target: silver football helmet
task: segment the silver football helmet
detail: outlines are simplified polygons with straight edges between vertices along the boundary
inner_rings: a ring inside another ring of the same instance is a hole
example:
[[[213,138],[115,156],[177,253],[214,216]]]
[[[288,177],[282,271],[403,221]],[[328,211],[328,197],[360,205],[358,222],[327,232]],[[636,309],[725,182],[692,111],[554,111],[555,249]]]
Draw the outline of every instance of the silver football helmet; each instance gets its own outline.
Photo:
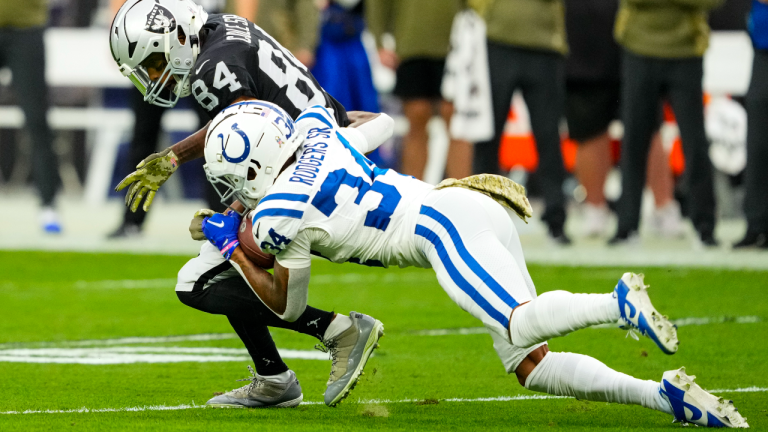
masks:
[[[110,46],[113,57],[117,63],[122,74],[130,79],[143,95],[146,102],[165,107],[174,107],[180,97],[185,97],[191,94],[189,78],[200,50],[199,32],[209,16],[201,7],[190,0],[127,0],[117,13],[110,28]],[[141,64],[155,53],[165,59],[165,69],[155,80],[150,79],[146,64]],[[163,90],[170,86],[172,78],[176,83],[170,93]]]

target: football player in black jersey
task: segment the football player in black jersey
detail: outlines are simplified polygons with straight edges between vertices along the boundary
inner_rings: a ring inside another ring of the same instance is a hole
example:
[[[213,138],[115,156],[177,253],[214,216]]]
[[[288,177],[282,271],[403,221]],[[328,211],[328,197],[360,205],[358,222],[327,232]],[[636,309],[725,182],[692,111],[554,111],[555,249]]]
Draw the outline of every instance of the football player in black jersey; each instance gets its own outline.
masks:
[[[143,95],[146,102],[165,107],[173,107],[180,97],[192,95],[212,118],[227,106],[243,101],[258,99],[275,103],[295,119],[306,107],[320,104],[333,111],[339,125],[350,125],[349,117],[343,106],[321,88],[309,71],[293,55],[257,26],[242,17],[224,14],[208,14],[191,0],[127,0],[117,13],[110,29],[111,52],[122,74],[131,80]],[[249,291],[216,279],[216,275],[227,270],[219,267],[208,269],[203,262],[191,281],[178,281],[192,288],[181,290],[180,300],[190,306],[210,313],[226,315],[253,358],[258,374],[254,374],[250,384],[208,401],[212,406],[289,407],[298,405],[302,399],[301,389],[295,376],[282,361],[266,326],[287,328],[316,337],[326,345],[333,358],[330,382],[346,380],[339,394],[326,394],[325,401],[333,406],[347,395],[359,376],[354,367],[347,371],[347,361],[355,365],[368,359],[356,358],[355,347],[368,338],[360,336],[356,319],[309,307],[296,322],[283,321],[276,317]],[[117,186],[116,191],[130,186],[125,202],[134,212],[145,197],[143,209],[148,209],[158,189],[181,164],[203,156],[207,126],[178,143],[145,159]],[[363,124],[379,115],[370,113],[350,113],[356,124]]]
[[[180,97],[193,95],[198,103],[213,117],[229,105],[245,100],[258,99],[275,103],[295,118],[304,108],[319,104],[331,109],[340,125],[347,126],[350,122],[370,118],[371,113],[347,112],[343,106],[323,89],[303,64],[264,31],[244,18],[226,14],[208,14],[190,0],[176,1],[128,0],[118,12],[110,29],[110,45],[113,56],[122,74],[130,79],[142,93],[145,101],[160,106],[173,107]],[[125,202],[135,211],[144,197],[144,210],[148,209],[158,189],[180,165],[203,155],[206,127],[162,152],[151,155],[117,186],[118,191],[130,185]]]

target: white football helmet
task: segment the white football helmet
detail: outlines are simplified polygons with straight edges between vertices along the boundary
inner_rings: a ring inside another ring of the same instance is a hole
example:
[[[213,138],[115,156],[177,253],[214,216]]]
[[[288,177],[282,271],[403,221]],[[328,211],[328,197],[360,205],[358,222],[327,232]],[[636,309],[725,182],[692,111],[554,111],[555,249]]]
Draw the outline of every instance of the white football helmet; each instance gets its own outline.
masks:
[[[189,76],[193,68],[200,50],[199,32],[209,16],[202,8],[190,0],[127,0],[117,13],[110,28],[110,46],[113,57],[117,63],[122,74],[130,79],[143,95],[146,102],[165,107],[174,107],[180,97],[185,97],[191,94]],[[158,79],[150,80],[146,67],[141,64],[153,53],[163,54],[167,65]],[[164,91],[173,78],[176,83],[172,91]]]
[[[296,132],[292,118],[277,105],[262,101],[248,101],[231,105],[220,112],[212,121],[207,133],[204,154],[206,162],[204,169],[207,177],[221,198],[222,203],[229,205],[232,197],[238,199],[247,209],[253,209],[275,181],[282,167],[295,152],[303,141],[303,135]]]

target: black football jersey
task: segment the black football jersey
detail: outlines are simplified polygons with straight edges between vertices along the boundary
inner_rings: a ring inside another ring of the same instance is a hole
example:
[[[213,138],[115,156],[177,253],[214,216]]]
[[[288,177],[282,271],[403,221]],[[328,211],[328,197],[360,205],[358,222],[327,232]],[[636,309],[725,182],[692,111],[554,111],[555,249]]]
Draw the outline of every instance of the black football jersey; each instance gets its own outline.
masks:
[[[293,55],[259,27],[242,17],[228,14],[211,14],[202,30],[203,44],[190,78],[192,93],[199,104],[206,109],[211,119],[241,96],[247,96],[277,104],[295,119],[308,106],[321,105],[332,109],[339,124],[345,126],[350,124],[344,107],[323,89],[308,70]]]

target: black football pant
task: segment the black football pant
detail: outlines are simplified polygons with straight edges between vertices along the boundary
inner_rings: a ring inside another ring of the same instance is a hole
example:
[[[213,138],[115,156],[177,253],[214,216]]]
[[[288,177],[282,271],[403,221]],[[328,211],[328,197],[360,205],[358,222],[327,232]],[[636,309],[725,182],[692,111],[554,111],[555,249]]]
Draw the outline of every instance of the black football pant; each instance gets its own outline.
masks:
[[[523,49],[503,44],[488,42],[488,56],[494,117],[495,136],[489,141],[474,145],[474,173],[500,174],[498,153],[514,90],[520,89],[529,112],[532,131],[535,138],[540,161],[537,173],[541,182],[546,208],[542,218],[550,226],[563,226],[566,217],[565,208],[565,198],[562,187],[566,174],[562,157],[559,124],[564,112],[565,90],[565,65],[563,56],[558,53]]]
[[[53,136],[47,120],[47,113],[49,108],[48,89],[45,78],[45,50],[43,38],[44,30],[43,26],[25,29],[0,28],[0,67],[8,66],[12,72],[12,86],[15,97],[25,116],[25,125],[31,137],[32,145],[31,159],[33,178],[41,198],[42,205],[47,206],[53,205],[56,192],[59,185],[59,175],[58,162],[52,146]]]
[[[157,151],[157,146],[161,125],[161,120],[166,108],[144,102],[142,94],[137,90],[131,89],[131,105],[135,118],[132,138],[129,145],[128,172],[133,172],[135,168],[144,158]],[[132,212],[127,208],[124,214],[123,224],[142,226],[146,218],[146,214],[140,205],[136,212]],[[205,198],[210,208],[217,211],[221,211],[225,209],[213,187],[205,180]],[[195,110],[199,119],[199,127],[204,126],[208,121],[207,114],[195,103]],[[204,176],[204,172],[200,169],[200,175]]]
[[[658,127],[658,105],[662,96],[666,96],[672,107],[678,124],[685,158],[685,170],[683,178],[683,188],[686,192],[688,214],[695,228],[701,233],[712,233],[715,225],[715,206],[712,169],[708,154],[708,141],[705,135],[702,86],[703,62],[701,57],[680,59],[665,59],[640,56],[625,50],[623,54],[621,103],[624,134],[621,152],[622,194],[618,204],[618,231],[626,233],[638,230],[643,189],[646,179],[646,167],[651,137]]]
[[[768,233],[768,70],[768,50],[755,50],[751,82],[746,98],[746,107],[748,124],[747,133],[747,162],[745,172],[745,196],[744,209],[748,225],[748,232],[757,233]]]
[[[243,342],[253,361],[258,375],[275,375],[289,370],[279,354],[267,327],[289,329],[321,339],[334,317],[334,313],[324,311],[308,306],[299,319],[294,322],[283,321],[264,305],[241,277],[232,277],[213,284],[205,289],[198,289],[191,292],[177,292],[180,301],[186,305],[204,312],[226,316],[235,331]]]

